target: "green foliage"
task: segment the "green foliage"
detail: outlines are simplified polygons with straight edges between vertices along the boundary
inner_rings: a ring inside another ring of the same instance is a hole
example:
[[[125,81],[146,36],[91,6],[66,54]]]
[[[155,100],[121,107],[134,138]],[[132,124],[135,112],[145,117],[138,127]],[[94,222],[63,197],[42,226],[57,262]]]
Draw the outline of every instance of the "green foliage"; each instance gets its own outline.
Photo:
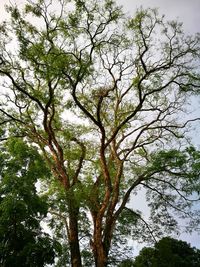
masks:
[[[154,262],[155,262],[154,257],[155,252],[153,248],[149,247],[145,248],[144,248],[140,251],[139,256],[136,257],[134,262],[132,266],[137,267],[149,267],[153,266]]]
[[[139,215],[135,212],[129,209],[124,209],[122,213],[120,214],[119,221],[118,220],[119,226],[118,224],[117,228],[121,234],[122,235],[126,236],[130,236],[131,235],[132,225],[136,225],[137,224]]]
[[[42,231],[40,224],[41,220],[46,217],[48,206],[44,199],[38,196],[35,185],[38,179],[42,179],[48,175],[48,171],[36,149],[29,146],[21,140],[12,139],[3,146],[1,145],[2,151],[0,155],[1,160],[0,173],[0,257],[1,266],[9,267],[20,266],[28,267],[33,266],[43,266],[47,263],[53,263],[56,251],[59,247],[58,243],[51,239],[49,235]]]
[[[127,260],[123,260],[119,265],[119,267],[133,267],[133,260],[129,259],[125,259]]]
[[[169,237],[166,237],[161,239],[158,243],[156,243],[154,248],[143,248],[140,252],[139,256],[136,257],[133,266],[136,267],[198,267],[200,264],[200,250],[193,248],[187,243],[183,241],[174,239]]]

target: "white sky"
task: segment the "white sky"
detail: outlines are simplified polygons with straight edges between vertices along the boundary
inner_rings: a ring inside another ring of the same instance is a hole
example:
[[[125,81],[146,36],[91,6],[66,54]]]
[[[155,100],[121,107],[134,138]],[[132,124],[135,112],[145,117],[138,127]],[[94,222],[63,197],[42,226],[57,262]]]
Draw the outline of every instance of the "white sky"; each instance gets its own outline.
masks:
[[[120,5],[124,6],[124,10],[130,15],[133,15],[136,8],[142,6],[147,8],[149,7],[154,8],[158,8],[161,15],[165,15],[167,19],[177,19],[181,22],[183,22],[184,29],[186,33],[190,34],[195,33],[199,31],[200,33],[200,0],[116,0]],[[0,21],[6,18],[6,13],[4,10],[4,5],[10,3],[17,3],[17,5],[22,5],[24,2],[24,0],[0,0]],[[200,237],[195,234],[191,236],[183,234],[179,237],[189,242],[193,246],[200,247]],[[136,249],[137,251],[137,246]]]
[[[142,5],[144,7],[151,7],[155,8],[155,7],[159,8],[161,14],[165,14],[167,18],[172,19],[177,19],[184,23],[185,32],[192,33],[200,31],[200,0],[117,0],[117,1],[120,5],[124,6],[125,9],[131,16],[134,12],[134,10]],[[16,3],[20,5],[24,3],[24,0],[0,0],[0,19],[1,21],[4,17],[5,19],[6,14],[4,10],[4,5],[7,4],[12,3]]]
[[[141,5],[146,8],[148,7],[155,8],[155,7],[159,9],[160,13],[165,15],[167,19],[178,19],[179,21],[184,23],[184,28],[186,32],[191,33],[197,32],[200,31],[200,0],[145,0],[116,0],[119,4],[124,6],[125,10],[131,15],[137,7],[140,7]]]

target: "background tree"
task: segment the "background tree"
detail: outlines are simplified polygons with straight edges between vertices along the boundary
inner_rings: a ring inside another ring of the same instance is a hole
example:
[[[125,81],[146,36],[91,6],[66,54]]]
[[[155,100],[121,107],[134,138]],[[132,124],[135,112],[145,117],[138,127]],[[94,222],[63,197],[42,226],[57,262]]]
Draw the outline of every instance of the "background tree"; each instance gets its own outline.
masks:
[[[46,263],[52,264],[59,248],[59,243],[50,238],[50,236],[43,231],[40,225],[42,219],[46,216],[48,208],[47,204],[44,199],[43,199],[37,195],[35,184],[39,178],[47,177],[48,171],[42,160],[40,155],[32,148],[20,140],[13,139],[1,147],[0,160],[0,244],[0,262],[2,267],[25,266],[23,267],[38,266],[43,267]]]
[[[53,231],[59,237],[65,229],[65,247],[69,247],[72,267],[83,265],[81,253],[86,251],[93,255],[94,264],[99,267],[106,266],[109,262],[109,255],[117,242],[111,243],[115,235],[126,241],[127,235],[139,240],[148,240],[174,230],[177,224],[171,213],[190,218],[194,230],[199,218],[198,213],[190,205],[199,198],[196,193],[199,189],[199,164],[200,153],[184,138],[187,128],[194,119],[187,120],[185,109],[191,95],[199,91],[199,36],[185,36],[179,22],[168,22],[158,15],[156,10],[138,10],[133,18],[126,18],[112,0],[98,1],[57,1],[39,0],[34,2],[28,1],[22,13],[14,5],[7,8],[11,16],[10,22],[4,22],[1,27],[0,56],[0,70],[2,87],[1,104],[1,124],[5,126],[5,133],[3,139],[8,139],[13,135],[26,140],[31,145],[35,142],[39,152],[45,160],[52,173],[51,183],[47,181],[45,192],[48,197],[50,211],[55,222]],[[143,187],[151,212],[149,220],[145,221],[141,212],[127,207],[129,200],[134,204],[134,195]]]
[[[155,244],[154,248],[147,247],[142,249],[139,254],[135,259],[134,264],[131,266],[138,267],[149,267],[147,266],[156,267],[188,267],[193,266],[191,267],[196,267],[200,265],[200,250],[193,248],[187,243],[181,240],[177,240],[169,237],[163,237],[159,242]]]

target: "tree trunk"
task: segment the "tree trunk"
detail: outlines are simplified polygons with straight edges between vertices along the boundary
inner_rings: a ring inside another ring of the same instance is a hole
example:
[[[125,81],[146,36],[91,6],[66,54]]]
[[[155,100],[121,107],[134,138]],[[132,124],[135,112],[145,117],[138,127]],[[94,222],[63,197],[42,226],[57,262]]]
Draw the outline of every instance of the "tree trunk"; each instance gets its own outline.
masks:
[[[92,244],[93,253],[95,261],[95,266],[98,267],[105,267],[107,266],[108,256],[108,250],[107,250],[103,241],[101,225],[101,222],[96,222],[95,226],[93,239]]]
[[[82,267],[80,250],[78,234],[78,218],[79,208],[75,207],[70,203],[69,208],[69,242],[71,258],[71,266],[74,267]]]
[[[101,240],[96,240],[94,241],[95,245],[94,244],[95,248],[95,252],[94,254],[95,260],[95,266],[98,267],[106,267],[107,265],[108,257],[106,256],[108,256],[104,248],[104,246]]]

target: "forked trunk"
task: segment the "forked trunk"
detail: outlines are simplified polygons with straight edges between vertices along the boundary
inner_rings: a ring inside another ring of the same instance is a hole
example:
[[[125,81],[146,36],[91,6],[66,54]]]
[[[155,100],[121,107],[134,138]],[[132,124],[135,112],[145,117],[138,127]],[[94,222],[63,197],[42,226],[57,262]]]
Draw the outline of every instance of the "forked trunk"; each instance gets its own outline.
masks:
[[[103,240],[101,225],[101,222],[96,222],[94,232],[93,241],[91,245],[92,245],[93,253],[95,261],[95,266],[98,267],[106,267],[108,262],[108,254],[109,250],[107,245],[106,247],[105,244]]]
[[[95,261],[95,266],[98,267],[105,267],[107,266],[108,256],[105,250],[104,246],[101,241],[100,239],[97,243],[97,240],[95,240],[95,249],[94,253]]]

